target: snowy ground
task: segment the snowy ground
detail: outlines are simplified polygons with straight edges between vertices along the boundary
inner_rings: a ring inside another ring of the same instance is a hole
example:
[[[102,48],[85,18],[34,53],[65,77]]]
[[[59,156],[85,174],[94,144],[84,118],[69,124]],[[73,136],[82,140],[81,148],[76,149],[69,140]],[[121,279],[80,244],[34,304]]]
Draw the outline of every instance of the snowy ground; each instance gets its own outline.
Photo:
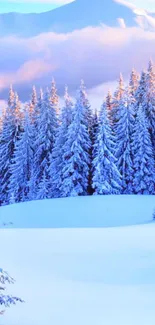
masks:
[[[0,217],[13,220],[15,227],[26,227],[26,229],[0,229],[1,247],[1,266],[18,280],[15,285],[9,287],[9,292],[16,294],[25,299],[26,303],[10,308],[0,320],[1,325],[96,325],[154,325],[155,313],[154,303],[155,297],[155,225],[151,220],[152,211],[155,205],[155,197],[120,197],[84,198],[36,202],[1,208]],[[59,223],[63,227],[71,226],[80,227],[80,221],[83,227],[91,227],[92,228],[62,229],[34,229],[37,225],[37,213],[39,217],[38,227],[52,225],[57,228]],[[93,228],[102,224],[106,228]],[[60,206],[59,212],[54,210]],[[54,222],[54,216],[59,219]],[[90,222],[87,220],[90,213]],[[79,220],[73,220],[79,216]],[[24,218],[24,223],[20,219]],[[32,229],[27,229],[31,225]]]
[[[150,222],[155,206],[155,196],[127,196],[104,196],[82,197],[49,200],[28,202],[20,204],[3,207],[0,208],[0,227],[3,227],[3,221],[5,224],[14,223],[8,226],[12,228],[87,228],[108,227],[132,225]]]

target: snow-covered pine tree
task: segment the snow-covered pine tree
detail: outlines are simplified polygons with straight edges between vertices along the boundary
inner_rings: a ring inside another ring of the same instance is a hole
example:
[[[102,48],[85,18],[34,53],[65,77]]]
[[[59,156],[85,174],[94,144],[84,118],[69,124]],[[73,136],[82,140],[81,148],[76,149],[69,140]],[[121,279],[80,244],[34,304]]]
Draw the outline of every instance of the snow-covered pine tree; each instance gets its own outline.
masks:
[[[59,98],[57,94],[56,84],[54,78],[52,80],[50,92],[50,103],[51,107],[56,113],[57,118],[58,118],[60,113],[59,104]]]
[[[90,158],[89,172],[88,183],[88,194],[92,194],[93,191],[92,186],[92,165],[91,163],[93,158],[92,154],[93,150],[93,139],[92,137],[94,130],[93,131],[94,125],[93,126],[94,120],[93,111],[90,104],[90,103],[88,99],[88,96],[86,91],[86,87],[83,79],[81,80],[80,89],[80,95],[83,102],[83,106],[85,107],[85,111],[86,117],[85,116],[86,125],[88,129],[90,140],[90,148],[89,152]]]
[[[31,119],[31,122],[34,123],[34,121],[36,117],[35,117],[37,102],[37,94],[35,86],[33,86],[32,91],[31,99],[29,105],[29,115]]]
[[[122,178],[122,193],[125,194],[129,194],[133,193],[133,172],[132,149],[132,143],[131,139],[132,139],[134,120],[134,116],[132,104],[130,100],[129,90],[127,89],[126,89],[120,101],[117,113],[118,113],[118,121],[116,127],[116,150],[115,154],[117,161],[117,166]]]
[[[106,98],[106,104],[108,116],[109,120],[112,126],[112,115],[113,101],[111,91],[109,90],[107,95]]]
[[[80,88],[78,92],[75,106],[73,115],[73,119],[68,129],[67,136],[67,140],[64,147],[64,154],[63,158],[64,162],[62,185],[60,189],[61,191],[61,196],[66,197],[71,196],[86,195],[88,192],[88,180],[89,176],[90,156],[90,139],[88,125],[88,119],[86,118],[87,114],[87,109],[84,103],[83,98],[83,93]]]
[[[10,85],[9,93],[8,102],[8,107],[11,108],[14,103],[15,96],[15,92],[14,91],[12,85]]]
[[[21,128],[21,123],[23,114],[21,108],[21,103],[18,96],[17,92],[15,92],[14,101],[12,108],[14,112],[15,119],[16,129],[18,130],[18,134],[20,134]]]
[[[49,179],[48,175],[47,170],[48,169],[44,168],[40,183],[39,182],[38,187],[36,199],[39,200],[47,199],[49,196]],[[47,163],[45,160],[45,165],[47,165]]]
[[[120,101],[125,91],[125,89],[123,77],[121,73],[119,79],[118,83],[118,87],[115,92],[113,98],[112,102],[111,117],[112,129],[115,134],[115,130],[118,120],[118,111],[120,103]]]
[[[10,169],[11,174],[9,184],[9,193],[10,203],[12,202],[12,198],[13,196],[15,202],[23,202],[29,199],[29,197],[30,187],[29,189],[31,179],[33,176],[32,172],[33,170],[32,166],[33,160],[33,129],[30,122],[30,118],[29,114],[30,114],[28,107],[26,107],[24,111],[23,125],[23,130],[20,135],[18,140],[15,144],[15,148]]]
[[[138,87],[135,93],[135,117],[137,114],[138,108],[141,104],[145,113],[146,113],[146,78],[147,76],[145,71],[142,71]]]
[[[56,111],[56,107],[51,100],[50,93],[48,89],[47,89],[41,104],[40,117],[39,115],[37,129],[38,135],[36,139],[35,145],[34,166],[35,178],[36,188],[35,189],[36,197],[39,189],[39,185],[43,177],[43,175],[45,176],[46,174],[49,183],[50,176],[49,173],[49,167],[51,163],[51,157],[55,141],[57,128],[58,126]],[[46,172],[43,171],[46,170]],[[49,195],[50,197],[50,192]]]
[[[37,94],[36,87],[33,85],[32,91],[31,102],[33,106],[36,106],[37,102]]]
[[[14,279],[9,276],[1,267],[0,269],[0,305],[5,307],[6,308],[11,306],[9,305],[16,304],[18,302],[22,302],[24,301],[20,298],[13,296],[9,295],[5,295],[4,292],[5,289],[4,286],[6,283],[11,284],[15,283],[14,282]],[[0,315],[1,315],[5,312],[4,311],[5,310],[0,311]]]
[[[83,102],[83,106],[85,107],[86,120],[88,124],[88,130],[90,134],[91,132],[92,125],[93,119],[93,113],[90,103],[88,99],[88,96],[86,91],[86,87],[83,79],[81,80],[80,89],[80,95]]]
[[[152,61],[150,59],[149,64],[146,79],[146,89],[145,98],[146,112],[146,116],[148,119],[149,132],[150,132],[154,155],[155,153],[155,66],[154,66]]]
[[[132,105],[133,115],[135,119],[136,116],[136,97],[135,99],[136,94],[139,84],[139,76],[135,69],[132,69],[132,71],[130,77],[128,90],[128,94],[130,102],[131,107]]]
[[[100,113],[99,122],[98,132],[96,142],[94,146],[94,152],[93,169],[94,173],[93,178],[93,187],[95,191],[95,194],[103,195],[114,194],[119,194],[121,191],[121,176],[117,168],[116,164],[116,160],[114,156],[114,145],[112,133],[108,116],[107,108],[106,103],[103,103]]]
[[[91,154],[90,159],[91,157],[91,168],[90,172],[91,182],[91,189],[90,194],[93,194],[94,192],[94,190],[92,186],[93,181],[92,181],[94,173],[93,161],[95,157],[95,151],[94,147],[97,139],[99,123],[99,113],[97,109],[95,109],[95,111],[93,113],[93,117],[91,136],[90,134],[91,140],[91,146],[92,144]]]
[[[62,173],[64,166],[64,162],[63,157],[65,153],[64,150],[64,146],[66,143],[68,135],[68,129],[72,121],[73,117],[73,102],[68,92],[68,87],[65,87],[65,93],[64,98],[65,104],[62,110],[60,117],[60,125],[57,131],[56,138],[51,158],[50,171],[50,188],[51,194],[50,192],[51,197],[61,197],[61,191],[60,189],[62,184],[62,180],[63,176]]]
[[[137,194],[154,194],[155,192],[155,172],[154,165],[153,152],[152,145],[149,132],[148,129],[148,121],[147,119],[144,111],[142,105],[139,105],[139,107],[137,113],[136,121],[135,126],[135,130],[133,142],[134,152],[134,181],[133,179],[134,193]]]
[[[3,129],[1,134],[0,149],[0,204],[5,204],[9,203],[9,184],[11,173],[11,164],[14,152],[15,144],[19,137],[21,124],[20,104],[18,99],[18,95],[16,94],[15,94],[13,103],[6,107],[5,115],[3,121]],[[10,97],[10,93],[9,96],[9,102],[11,103]]]
[[[129,85],[129,90],[130,94],[134,97],[138,87],[139,83],[139,76],[136,70],[133,68],[130,76]]]
[[[33,122],[32,124],[32,119],[30,119],[32,131],[32,137],[33,155],[31,167],[32,172],[31,173],[31,177],[29,183],[29,199],[32,200],[37,198],[36,185],[37,180],[36,179],[37,175],[36,170],[36,153],[38,149],[38,140],[40,129],[40,123],[41,113],[43,109],[44,101],[44,94],[42,89],[40,88],[39,94],[37,102],[35,106],[35,110],[33,116]]]

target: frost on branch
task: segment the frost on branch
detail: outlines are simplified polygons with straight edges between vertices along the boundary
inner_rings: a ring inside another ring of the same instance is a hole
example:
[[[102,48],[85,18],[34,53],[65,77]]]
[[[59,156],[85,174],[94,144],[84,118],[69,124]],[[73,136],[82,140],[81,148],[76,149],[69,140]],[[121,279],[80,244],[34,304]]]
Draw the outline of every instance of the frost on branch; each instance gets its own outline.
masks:
[[[10,305],[14,304],[15,306],[16,302],[22,302],[24,301],[20,298],[13,296],[9,295],[5,295],[4,293],[5,289],[4,285],[7,284],[12,284],[14,283],[14,279],[8,275],[8,273],[4,271],[0,267],[0,305],[4,306],[5,307],[10,307]],[[0,311],[0,315],[2,315],[4,312],[5,311]]]

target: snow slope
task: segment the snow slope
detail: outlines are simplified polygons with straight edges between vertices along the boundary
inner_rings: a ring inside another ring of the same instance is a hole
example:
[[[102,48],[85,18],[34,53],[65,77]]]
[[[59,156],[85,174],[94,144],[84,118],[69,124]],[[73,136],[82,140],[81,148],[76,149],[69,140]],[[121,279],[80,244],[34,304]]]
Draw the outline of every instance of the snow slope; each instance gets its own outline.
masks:
[[[27,229],[0,229],[1,247],[1,266],[18,280],[14,285],[9,287],[9,293],[15,294],[24,298],[26,302],[10,308],[0,320],[2,325],[80,325],[117,325],[154,325],[155,275],[155,224],[151,220],[152,211],[154,207],[154,197],[140,196],[133,197],[124,196],[95,197],[40,201],[0,208],[0,216],[6,220],[12,219],[15,227],[22,227]],[[104,228],[50,229],[28,229],[28,227],[53,226],[57,228],[59,224],[63,227],[71,226],[78,227],[91,227],[104,226]],[[132,226],[124,226],[133,224]]]
[[[4,222],[6,227],[16,228],[65,228],[71,227],[75,228],[80,227],[104,227],[121,226],[138,224],[150,222],[155,205],[155,196],[123,196],[104,196],[80,197],[39,201],[28,202],[15,205],[5,206],[0,208],[0,227],[3,227]],[[11,221],[12,225],[9,224]]]

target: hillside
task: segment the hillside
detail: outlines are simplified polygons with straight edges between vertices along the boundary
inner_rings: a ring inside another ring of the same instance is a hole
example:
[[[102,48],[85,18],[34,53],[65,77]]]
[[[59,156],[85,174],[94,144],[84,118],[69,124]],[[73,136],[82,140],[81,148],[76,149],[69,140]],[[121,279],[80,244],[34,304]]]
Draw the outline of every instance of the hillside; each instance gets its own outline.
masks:
[[[0,229],[0,236],[3,247],[1,251],[1,266],[16,278],[16,283],[9,287],[9,293],[16,294],[24,299],[25,303],[9,308],[1,319],[3,325],[47,325],[51,324],[58,325],[88,325],[113,325],[117,324],[122,325],[154,325],[155,271],[155,243],[154,239],[155,225],[151,220],[152,210],[154,206],[154,197],[137,196],[133,197],[110,197],[103,197],[80,198],[26,203],[7,207],[0,208],[0,218],[14,221],[14,227],[22,227],[27,229]],[[104,226],[104,228],[54,229],[28,229],[28,227],[53,226],[59,225],[65,227],[69,226],[79,227]],[[131,224],[141,223],[141,225],[131,225]],[[111,228],[105,226],[117,226]]]

